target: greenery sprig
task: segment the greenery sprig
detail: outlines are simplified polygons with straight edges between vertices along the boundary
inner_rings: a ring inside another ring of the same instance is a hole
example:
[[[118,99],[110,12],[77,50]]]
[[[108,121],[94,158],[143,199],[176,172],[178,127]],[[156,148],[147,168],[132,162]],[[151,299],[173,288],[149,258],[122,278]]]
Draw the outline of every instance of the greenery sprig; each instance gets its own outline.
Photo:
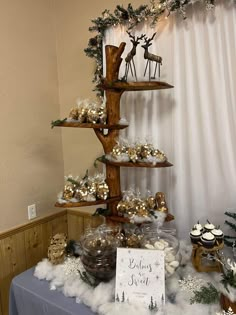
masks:
[[[78,270],[80,276],[83,281],[90,286],[94,288],[99,284],[99,281],[92,277],[88,275],[86,271],[80,272],[82,271]]]
[[[201,2],[206,5],[206,9],[212,9],[215,5],[215,0],[150,0],[150,5],[141,5],[136,9],[129,3],[126,9],[122,5],[117,5],[113,13],[108,10],[104,10],[100,16],[92,20],[93,25],[89,29],[90,32],[96,32],[97,34],[93,37],[89,39],[88,46],[84,50],[87,56],[95,59],[96,63],[96,68],[94,74],[93,82],[98,86],[101,82],[103,67],[102,63],[103,59],[102,48],[103,39],[106,31],[109,27],[120,25],[124,25],[130,30],[143,21],[148,21],[150,27],[154,27],[158,22],[160,18],[164,13],[167,17],[173,12],[179,12],[185,20],[186,16],[186,10],[187,6],[197,1]],[[94,90],[100,91],[98,87]]]
[[[64,118],[64,119],[61,120],[61,119],[56,120],[51,122],[51,128],[54,128],[55,126],[59,126],[64,123],[67,119],[68,118]]]
[[[210,304],[217,303],[217,302],[219,299],[219,293],[215,287],[210,283],[208,281],[207,286],[202,286],[199,291],[194,291],[194,296],[190,299],[190,303],[192,304],[195,303]]]

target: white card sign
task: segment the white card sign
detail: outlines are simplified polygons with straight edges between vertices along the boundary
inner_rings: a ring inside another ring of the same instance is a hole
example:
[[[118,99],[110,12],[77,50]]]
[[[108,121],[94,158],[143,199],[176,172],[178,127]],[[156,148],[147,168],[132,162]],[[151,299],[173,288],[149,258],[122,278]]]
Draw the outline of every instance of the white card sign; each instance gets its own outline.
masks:
[[[118,302],[143,303],[151,310],[156,310],[154,311],[162,310],[165,302],[165,279],[164,256],[164,252],[157,250],[122,248],[118,248],[117,251],[116,276],[116,287],[115,300]]]

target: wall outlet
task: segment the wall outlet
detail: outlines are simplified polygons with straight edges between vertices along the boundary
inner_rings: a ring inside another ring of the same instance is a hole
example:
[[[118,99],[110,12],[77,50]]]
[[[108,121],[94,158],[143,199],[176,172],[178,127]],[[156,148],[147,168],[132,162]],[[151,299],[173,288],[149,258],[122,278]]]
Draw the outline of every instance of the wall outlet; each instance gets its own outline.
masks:
[[[28,219],[31,220],[37,217],[36,206],[36,204],[31,204],[33,205],[29,205],[28,208]]]

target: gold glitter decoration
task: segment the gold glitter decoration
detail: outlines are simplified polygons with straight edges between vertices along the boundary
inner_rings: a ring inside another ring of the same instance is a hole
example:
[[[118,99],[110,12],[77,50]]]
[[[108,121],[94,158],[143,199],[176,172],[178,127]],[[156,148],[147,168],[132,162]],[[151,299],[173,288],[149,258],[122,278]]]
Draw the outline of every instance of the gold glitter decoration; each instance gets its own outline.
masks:
[[[130,147],[132,148],[128,148],[127,152],[130,160],[134,163],[137,162],[138,158],[138,156],[136,150],[137,149]]]
[[[136,154],[139,156],[141,152],[141,147],[143,147],[139,144],[138,144],[135,146]]]
[[[140,246],[140,242],[139,237],[135,234],[133,234],[126,237],[126,246],[132,248],[139,248]]]
[[[111,155],[115,158],[123,153],[123,146],[122,146],[118,144],[114,146],[112,150]]]
[[[133,200],[122,200],[118,203],[117,208],[118,214],[121,215],[126,216],[124,215],[133,216],[131,215],[136,214],[135,205]]]
[[[155,196],[157,205],[157,211],[166,212],[168,212],[168,208],[165,200],[165,194],[162,192],[157,192]]]
[[[69,118],[73,119],[78,120],[78,108],[75,108],[71,109],[71,110],[69,114]]]
[[[140,154],[141,158],[149,158],[147,157],[151,156],[152,149],[149,144],[146,144],[141,146],[141,150]]]
[[[138,200],[138,201],[135,206],[136,214],[141,217],[145,217],[149,216],[149,213],[146,202],[142,200]]]
[[[158,158],[161,152],[161,151],[157,149],[153,149],[151,152],[152,156],[157,157]]]
[[[148,198],[147,196],[146,202],[149,209],[154,209],[156,205],[156,201],[154,197],[153,196],[149,196]]]
[[[105,124],[107,119],[107,111],[105,107],[102,106],[98,108],[98,111],[99,121],[101,124]]]
[[[96,186],[97,186],[95,181],[91,179],[89,179],[87,183],[87,189],[89,194],[94,194],[95,196],[96,192]]]
[[[99,184],[98,182],[96,191],[97,195],[98,200],[99,199],[106,200],[108,197],[109,192],[109,188],[106,182],[105,181],[100,183]]]
[[[128,207],[127,201],[123,200],[122,200],[118,203],[117,208],[118,214],[123,215],[126,213],[127,213]]]
[[[48,248],[48,258],[51,263],[55,265],[63,262],[65,258],[65,251],[67,244],[67,239],[66,235],[62,233],[59,233],[55,235],[50,239],[50,244]]]
[[[69,199],[73,198],[74,194],[74,187],[72,185],[68,184],[69,185],[65,185],[64,188],[63,195],[63,199],[67,200],[71,200]]]
[[[88,194],[88,190],[87,187],[83,186],[76,188],[75,192],[75,196],[74,197],[79,200],[82,201],[86,201],[87,199]]]
[[[153,149],[151,155],[152,153],[152,156],[156,157],[160,162],[164,162],[167,161],[167,158],[163,152],[157,149]]]
[[[78,109],[78,120],[81,124],[82,123],[86,122],[87,112],[87,106],[80,106]]]
[[[97,107],[93,105],[89,107],[87,113],[87,122],[95,124],[95,123],[99,122],[99,112]]]

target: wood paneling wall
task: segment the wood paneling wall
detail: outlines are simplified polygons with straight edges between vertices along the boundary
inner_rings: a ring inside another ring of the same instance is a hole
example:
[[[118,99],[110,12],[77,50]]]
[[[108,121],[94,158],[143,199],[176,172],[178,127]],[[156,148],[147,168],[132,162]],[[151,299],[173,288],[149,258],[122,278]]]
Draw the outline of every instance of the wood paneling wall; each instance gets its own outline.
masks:
[[[77,210],[72,210],[68,209],[67,211],[68,227],[68,239],[79,240],[81,236],[88,227],[96,227],[101,224],[103,223],[103,221],[102,217],[95,216],[91,216],[91,213],[86,212]]]
[[[60,212],[31,222],[22,226],[0,234],[0,315],[8,315],[9,290],[11,281],[13,277],[38,263],[42,258],[47,257],[47,250],[49,241],[51,236],[57,233],[64,233],[68,234],[67,213],[67,209]]]
[[[90,212],[68,209],[46,217],[36,220],[24,225],[0,234],[0,315],[8,315],[9,291],[12,278],[18,274],[30,268],[35,265],[45,257],[47,257],[47,253],[50,237],[58,233],[66,233],[69,239],[79,240],[81,236],[88,227],[96,227],[104,222],[101,217],[92,217]]]

